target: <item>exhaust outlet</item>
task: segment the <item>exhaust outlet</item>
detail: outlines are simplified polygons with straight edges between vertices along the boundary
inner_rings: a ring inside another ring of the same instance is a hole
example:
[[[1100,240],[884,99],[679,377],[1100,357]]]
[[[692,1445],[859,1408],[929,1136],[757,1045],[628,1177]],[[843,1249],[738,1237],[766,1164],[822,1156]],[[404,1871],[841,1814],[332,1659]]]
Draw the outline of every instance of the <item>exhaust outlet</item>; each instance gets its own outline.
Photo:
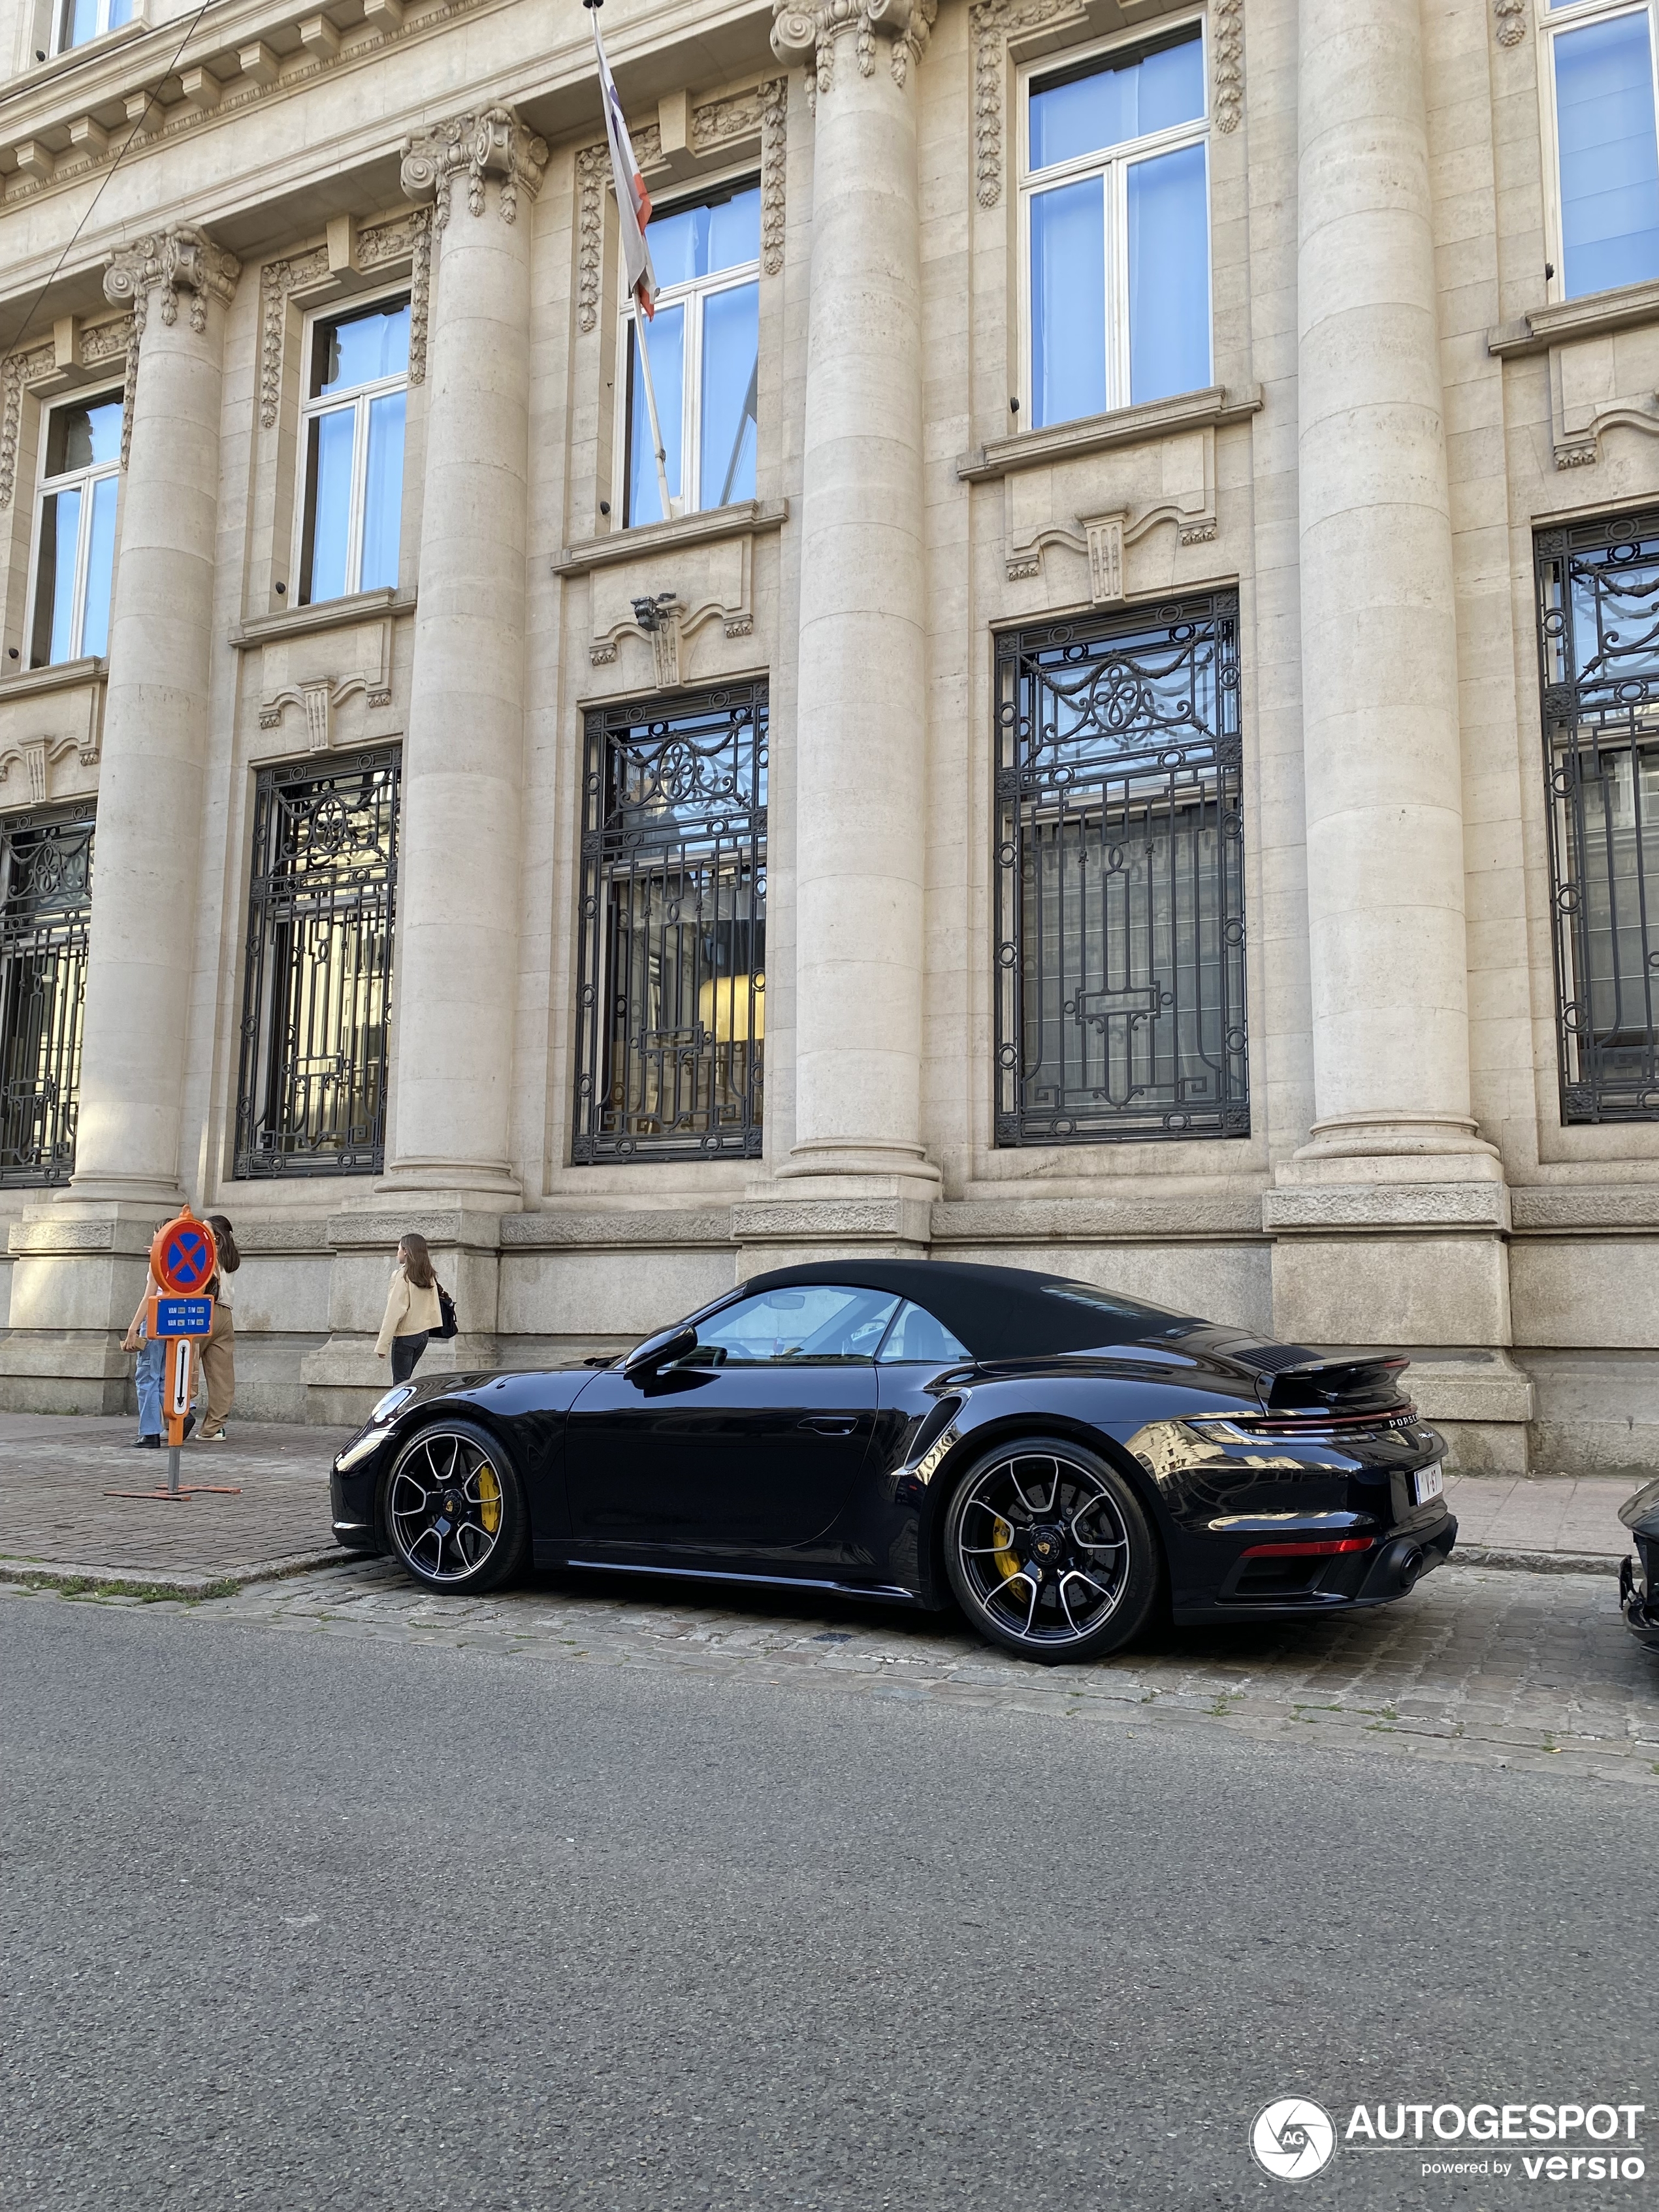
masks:
[[[1413,1546],[1407,1549],[1399,1560],[1395,1571],[1399,1586],[1402,1593],[1410,1592],[1419,1578],[1424,1564],[1424,1554],[1420,1547]]]

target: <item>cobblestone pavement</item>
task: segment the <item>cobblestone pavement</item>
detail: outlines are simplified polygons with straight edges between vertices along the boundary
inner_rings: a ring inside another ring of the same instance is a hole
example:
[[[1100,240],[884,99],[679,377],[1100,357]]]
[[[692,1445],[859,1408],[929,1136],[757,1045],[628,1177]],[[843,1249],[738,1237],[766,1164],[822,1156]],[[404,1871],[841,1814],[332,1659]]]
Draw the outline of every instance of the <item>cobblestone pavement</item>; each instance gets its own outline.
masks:
[[[224,1444],[185,1444],[181,1455],[180,1482],[233,1486],[240,1495],[199,1494],[184,1502],[106,1496],[110,1491],[166,1487],[167,1453],[133,1449],[133,1419],[0,1413],[0,1576],[37,1566],[96,1581],[121,1579],[196,1595],[261,1570],[270,1572],[337,1556],[330,1526],[328,1472],[331,1458],[349,1431],[272,1425],[233,1426]]]
[[[1245,1630],[1168,1632],[1151,1648],[1086,1667],[1048,1668],[1000,1655],[949,1621],[830,1601],[808,1608],[757,1595],[739,1611],[655,1583],[618,1595],[602,1577],[538,1577],[531,1585],[483,1599],[442,1598],[414,1587],[386,1561],[361,1561],[195,1604],[166,1601],[166,1607],[220,1633],[240,1625],[325,1638],[392,1638],[498,1656],[523,1666],[607,1665],[694,1671],[714,1694],[732,1679],[850,1695],[1062,1713],[1085,1725],[1210,1728],[1370,1754],[1534,1770],[1647,1787],[1659,1786],[1659,1665],[1625,1631],[1607,1577],[1448,1567],[1433,1573],[1406,1602],[1344,1620]],[[0,1597],[17,1603],[137,1603],[10,1586]]]

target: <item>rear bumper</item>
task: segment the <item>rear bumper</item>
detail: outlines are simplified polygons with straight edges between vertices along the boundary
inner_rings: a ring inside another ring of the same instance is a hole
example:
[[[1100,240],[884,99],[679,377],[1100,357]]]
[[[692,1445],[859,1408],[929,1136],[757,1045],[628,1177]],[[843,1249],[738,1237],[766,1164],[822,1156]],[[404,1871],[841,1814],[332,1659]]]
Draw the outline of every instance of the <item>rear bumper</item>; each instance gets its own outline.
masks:
[[[1253,1595],[1237,1589],[1237,1569],[1222,1583],[1222,1592],[1212,1603],[1173,1607],[1172,1619],[1180,1626],[1222,1620],[1304,1618],[1389,1604],[1409,1595],[1423,1576],[1444,1563],[1455,1547],[1458,1523],[1449,1512],[1435,1521],[1382,1537],[1376,1552],[1320,1565],[1307,1588],[1293,1594]]]

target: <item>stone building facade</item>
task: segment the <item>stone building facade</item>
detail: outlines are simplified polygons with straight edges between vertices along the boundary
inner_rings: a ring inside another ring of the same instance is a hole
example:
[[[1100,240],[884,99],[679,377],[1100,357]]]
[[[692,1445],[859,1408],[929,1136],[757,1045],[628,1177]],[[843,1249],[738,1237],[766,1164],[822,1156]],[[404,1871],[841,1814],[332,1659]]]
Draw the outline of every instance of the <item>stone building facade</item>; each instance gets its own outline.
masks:
[[[420,1227],[459,1299],[461,1364],[611,1350],[768,1264],[858,1249],[1054,1266],[1162,1304],[1316,1345],[1401,1344],[1462,1464],[1510,1468],[1659,1464],[1659,922],[1646,913],[1659,830],[1659,192],[1649,5],[1531,0],[609,0],[602,21],[650,191],[662,295],[647,337],[665,420],[659,479],[621,267],[587,15],[487,0],[3,0],[0,151],[0,1203],[9,1230],[0,1403],[113,1409],[152,1224],[182,1196],[236,1223],[241,1409],[255,1416],[348,1419],[380,1387],[371,1346],[395,1236]]]

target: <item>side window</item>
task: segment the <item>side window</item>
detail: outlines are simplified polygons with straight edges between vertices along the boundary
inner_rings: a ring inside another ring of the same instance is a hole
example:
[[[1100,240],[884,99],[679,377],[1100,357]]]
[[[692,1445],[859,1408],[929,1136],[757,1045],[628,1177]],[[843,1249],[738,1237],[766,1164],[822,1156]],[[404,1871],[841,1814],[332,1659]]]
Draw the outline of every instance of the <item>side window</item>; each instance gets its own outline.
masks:
[[[410,302],[405,299],[310,325],[301,431],[302,497],[298,605],[313,604],[398,584],[409,354]]]
[[[746,1366],[787,1361],[799,1364],[871,1364],[899,1300],[890,1294],[864,1289],[813,1284],[798,1288],[780,1288],[739,1302],[698,1328],[699,1346],[690,1364]]]
[[[641,324],[630,297],[623,318],[627,356],[624,512],[630,527],[665,520],[641,353],[641,338],[647,349],[664,452],[664,470],[673,513],[690,513],[754,499],[756,485],[761,191],[750,181],[696,204],[678,205],[655,215],[647,233],[659,289],[653,317]]]
[[[881,1363],[923,1363],[939,1364],[970,1357],[967,1348],[939,1321],[915,1303],[907,1301],[900,1308],[878,1354]]]
[[[1556,144],[1562,296],[1568,300],[1659,276],[1659,141],[1656,136],[1653,28],[1650,7],[1609,4],[1609,0],[1570,0],[1550,9],[1547,22]]]
[[[52,409],[46,426],[36,516],[29,665],[38,667],[107,653],[121,452],[122,398],[117,393]]]
[[[66,52],[130,21],[132,14],[132,0],[61,0],[54,13],[52,52]]]
[[[1194,22],[1152,42],[1114,49],[1079,64],[1028,79],[1024,110],[1022,211],[1029,286],[1029,385],[1032,428],[1203,388],[1211,382],[1211,317],[1206,85],[1201,27]]]

